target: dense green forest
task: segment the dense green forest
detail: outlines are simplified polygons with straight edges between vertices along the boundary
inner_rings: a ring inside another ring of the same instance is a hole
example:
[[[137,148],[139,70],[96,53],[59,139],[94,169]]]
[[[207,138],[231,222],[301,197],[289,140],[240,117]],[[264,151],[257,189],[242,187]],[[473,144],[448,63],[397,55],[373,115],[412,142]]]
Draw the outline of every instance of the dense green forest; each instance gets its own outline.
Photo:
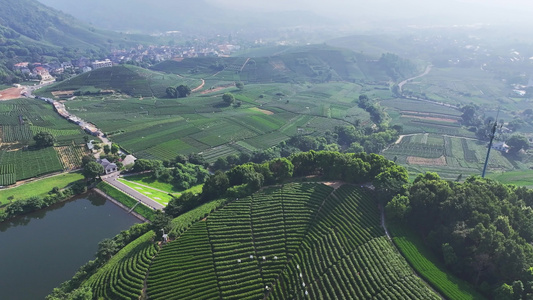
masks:
[[[489,295],[496,290],[495,299],[521,299],[533,295],[533,248],[531,244],[533,240],[533,191],[527,188],[501,184],[493,180],[476,177],[470,177],[463,183],[442,180],[436,173],[426,173],[418,176],[404,194],[395,196],[387,205],[387,214],[397,222],[407,224],[422,237],[425,242],[450,270],[462,278],[472,283],[482,292]]]

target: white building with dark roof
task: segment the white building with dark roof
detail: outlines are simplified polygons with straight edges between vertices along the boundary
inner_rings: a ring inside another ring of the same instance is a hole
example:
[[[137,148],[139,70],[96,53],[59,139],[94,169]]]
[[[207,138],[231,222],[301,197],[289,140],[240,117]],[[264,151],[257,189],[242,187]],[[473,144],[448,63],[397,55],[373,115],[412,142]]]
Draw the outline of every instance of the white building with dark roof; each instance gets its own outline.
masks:
[[[101,165],[103,166],[105,175],[106,174],[108,174],[119,171],[118,170],[117,164],[109,162],[107,159],[98,159],[97,162]]]

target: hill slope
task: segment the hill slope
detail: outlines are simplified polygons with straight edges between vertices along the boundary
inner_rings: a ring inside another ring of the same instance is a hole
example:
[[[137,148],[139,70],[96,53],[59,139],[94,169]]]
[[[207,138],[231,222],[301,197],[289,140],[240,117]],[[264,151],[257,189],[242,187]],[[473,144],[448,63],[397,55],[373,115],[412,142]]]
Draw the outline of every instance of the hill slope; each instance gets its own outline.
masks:
[[[375,204],[360,187],[345,185],[336,190],[323,184],[306,184],[289,184],[279,188],[270,188],[249,197],[238,199],[193,225],[180,237],[163,248],[153,261],[149,269],[147,294],[152,299],[280,299],[328,298],[351,299],[362,299],[395,297],[423,299],[439,299],[411,270],[404,259],[396,252],[380,227],[378,210]],[[101,272],[92,277],[87,283],[96,292],[95,297],[101,296],[115,298],[121,296],[136,298],[141,294],[139,280],[144,276],[137,271],[148,264],[145,257],[106,269],[109,274]],[[114,280],[104,280],[112,274]]]
[[[70,16],[46,6],[34,0],[20,0],[14,1],[0,0],[0,81],[9,83],[18,81],[13,79],[21,75],[14,72],[13,64],[26,61],[34,63],[50,60],[64,61],[70,59],[78,58],[82,56],[98,58],[110,49],[119,45],[135,44],[140,40],[147,40],[152,39],[138,36],[130,36],[96,29],[80,22]]]
[[[230,78],[234,81],[236,77],[246,83],[297,83],[310,82],[319,83],[333,81],[363,82],[378,81],[386,82],[391,80],[392,74],[406,78],[419,72],[416,65],[407,60],[401,60],[410,67],[397,71],[397,65],[384,59],[377,60],[353,51],[322,45],[311,45],[299,47],[276,48],[277,52],[252,52],[239,57],[219,58],[210,57],[206,58],[187,58],[180,61],[166,61],[153,66],[153,70],[198,77],[196,78],[217,79]]]
[[[14,1],[0,0],[0,6],[3,8],[0,11],[0,25],[11,29],[20,35],[20,38],[27,42],[33,41],[38,42],[42,45],[57,47],[70,47],[91,48],[95,49],[103,47],[108,48],[112,43],[125,42],[129,39],[116,33],[98,30],[88,25],[82,23],[71,16],[46,6],[34,0],[20,0]]]
[[[155,72],[129,65],[116,66],[98,69],[85,73],[73,78],[48,87],[42,92],[65,91],[74,91],[75,94],[84,94],[97,93],[101,90],[112,90],[133,96],[152,97],[158,97],[163,98],[166,94],[166,88],[169,86],[177,86],[180,84],[187,84],[193,87],[200,85],[200,80],[190,79],[180,79],[176,77]]]

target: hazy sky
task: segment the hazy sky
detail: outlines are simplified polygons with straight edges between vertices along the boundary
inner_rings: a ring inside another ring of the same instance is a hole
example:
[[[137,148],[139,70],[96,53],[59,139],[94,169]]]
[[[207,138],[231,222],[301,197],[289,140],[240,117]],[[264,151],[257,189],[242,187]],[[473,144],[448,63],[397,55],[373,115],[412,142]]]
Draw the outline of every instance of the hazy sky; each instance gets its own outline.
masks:
[[[253,8],[263,10],[307,10],[324,15],[360,18],[366,16],[370,18],[404,20],[426,18],[430,20],[434,17],[436,22],[441,22],[450,19],[464,24],[477,22],[492,23],[521,22],[529,21],[533,15],[533,1],[523,0],[404,0],[397,1],[393,0],[313,0],[256,0],[252,1],[234,0],[208,0],[214,3],[243,8]]]

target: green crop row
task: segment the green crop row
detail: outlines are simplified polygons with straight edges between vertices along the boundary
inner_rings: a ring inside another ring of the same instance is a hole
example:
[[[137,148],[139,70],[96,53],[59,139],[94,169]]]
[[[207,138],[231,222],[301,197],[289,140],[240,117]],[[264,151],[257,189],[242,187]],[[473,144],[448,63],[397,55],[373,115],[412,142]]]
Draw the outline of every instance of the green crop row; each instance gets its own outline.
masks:
[[[24,125],[7,125],[2,126],[2,138],[3,142],[11,143],[14,142],[24,141],[28,141],[32,140],[33,136],[32,131],[30,131],[28,126]]]
[[[16,180],[21,180],[37,176],[62,170],[62,166],[57,154],[53,147],[43,148],[45,149],[31,150],[7,151],[0,151],[0,165],[13,164],[15,167]]]
[[[150,231],[129,244],[112,257],[110,261],[108,262],[86,281],[84,285],[91,287],[93,291],[94,298],[115,299],[139,299],[143,285],[144,279],[150,263],[157,250],[153,240],[155,236],[154,232]]]
[[[394,249],[384,236],[383,231],[379,226],[379,215],[376,203],[365,193],[355,186],[342,186],[323,202],[297,252],[274,285],[270,295],[270,299],[303,298],[307,295],[311,298],[321,298],[325,296],[341,299],[359,299],[378,298],[381,293],[391,298],[432,299],[438,299],[423,283],[412,274],[406,262]]]
[[[31,126],[31,131],[34,135],[40,132],[47,132],[51,134],[55,137],[66,136],[76,135],[81,134],[81,133],[80,129],[61,129],[63,130],[45,127],[37,126]]]
[[[220,297],[218,289],[207,231],[206,222],[198,222],[188,230],[186,235],[182,236],[175,241],[163,248],[151,267],[147,281],[148,289],[147,291],[150,299],[211,299]]]
[[[452,299],[483,299],[485,298],[475,291],[470,285],[447,272],[444,267],[440,266],[437,259],[425,248],[420,239],[407,229],[396,226],[391,226],[391,232],[394,237],[393,239],[398,248],[410,264],[417,272],[421,276],[427,281],[439,292],[447,298]]]

